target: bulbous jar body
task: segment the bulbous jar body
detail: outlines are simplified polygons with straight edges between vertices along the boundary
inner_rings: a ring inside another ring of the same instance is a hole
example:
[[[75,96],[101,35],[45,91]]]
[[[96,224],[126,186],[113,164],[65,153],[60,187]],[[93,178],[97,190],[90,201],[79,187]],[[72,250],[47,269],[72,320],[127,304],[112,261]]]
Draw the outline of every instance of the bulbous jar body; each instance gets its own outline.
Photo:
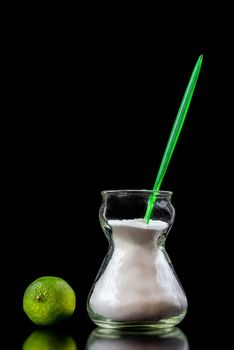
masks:
[[[109,249],[90,292],[88,298],[87,307],[90,318],[99,326],[107,328],[139,328],[143,329],[152,328],[164,329],[174,326],[184,318],[187,310],[187,298],[173,268],[172,264],[165,249],[165,241],[174,221],[175,211],[171,203],[171,192],[163,191],[131,190],[102,191],[103,200],[99,214],[101,226],[109,242]],[[152,195],[156,198],[149,223],[145,222],[144,218],[149,200]]]

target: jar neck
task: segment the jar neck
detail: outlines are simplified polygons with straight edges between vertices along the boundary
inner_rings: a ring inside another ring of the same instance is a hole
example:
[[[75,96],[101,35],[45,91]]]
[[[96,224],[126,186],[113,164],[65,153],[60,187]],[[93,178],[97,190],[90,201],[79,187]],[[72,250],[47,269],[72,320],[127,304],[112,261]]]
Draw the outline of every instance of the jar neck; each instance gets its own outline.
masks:
[[[100,211],[100,219],[102,223],[102,219],[107,222],[110,220],[121,220],[144,219],[151,196],[155,196],[151,216],[151,220],[158,220],[166,222],[170,225],[173,221],[174,217],[174,209],[171,203],[171,192],[161,191],[135,190],[118,190],[116,191],[103,191],[102,194],[103,200],[102,205]]]

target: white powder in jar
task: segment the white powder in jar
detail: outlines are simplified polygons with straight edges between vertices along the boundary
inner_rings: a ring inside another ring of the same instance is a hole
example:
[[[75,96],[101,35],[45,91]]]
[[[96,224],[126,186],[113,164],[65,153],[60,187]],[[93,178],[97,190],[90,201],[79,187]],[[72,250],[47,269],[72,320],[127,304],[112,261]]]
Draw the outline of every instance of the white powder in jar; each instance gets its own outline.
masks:
[[[168,229],[168,223],[158,220],[150,220],[149,224],[146,224],[143,219],[133,219],[131,220],[109,220],[108,223],[112,228],[112,237],[114,246],[113,253],[107,265],[105,270],[96,283],[90,299],[90,305],[94,312],[100,315],[115,321],[156,321],[179,315],[187,309],[187,301],[184,293],[165,254],[157,243],[159,237]]]

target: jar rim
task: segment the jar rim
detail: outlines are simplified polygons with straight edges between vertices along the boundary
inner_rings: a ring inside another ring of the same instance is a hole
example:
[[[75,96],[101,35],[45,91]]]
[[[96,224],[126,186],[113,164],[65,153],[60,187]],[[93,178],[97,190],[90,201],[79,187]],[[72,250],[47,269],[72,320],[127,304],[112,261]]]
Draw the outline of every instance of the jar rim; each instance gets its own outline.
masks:
[[[114,194],[118,195],[131,194],[141,193],[144,194],[155,194],[158,196],[170,196],[174,193],[172,191],[156,190],[138,189],[120,189],[118,190],[107,190],[101,191],[102,196],[103,195]]]

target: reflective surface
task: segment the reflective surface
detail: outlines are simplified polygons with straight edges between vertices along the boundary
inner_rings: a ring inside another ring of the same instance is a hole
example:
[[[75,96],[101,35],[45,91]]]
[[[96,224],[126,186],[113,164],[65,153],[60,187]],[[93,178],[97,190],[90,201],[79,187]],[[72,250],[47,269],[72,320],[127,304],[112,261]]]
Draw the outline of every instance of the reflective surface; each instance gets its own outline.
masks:
[[[189,345],[186,337],[182,331],[178,328],[172,328],[169,332],[159,333],[159,331],[155,331],[140,332],[136,333],[132,332],[112,330],[99,328],[96,328],[90,335],[87,342],[86,350],[189,350]]]
[[[75,340],[70,336],[47,330],[36,330],[27,338],[23,344],[22,349],[23,350],[78,350]]]

